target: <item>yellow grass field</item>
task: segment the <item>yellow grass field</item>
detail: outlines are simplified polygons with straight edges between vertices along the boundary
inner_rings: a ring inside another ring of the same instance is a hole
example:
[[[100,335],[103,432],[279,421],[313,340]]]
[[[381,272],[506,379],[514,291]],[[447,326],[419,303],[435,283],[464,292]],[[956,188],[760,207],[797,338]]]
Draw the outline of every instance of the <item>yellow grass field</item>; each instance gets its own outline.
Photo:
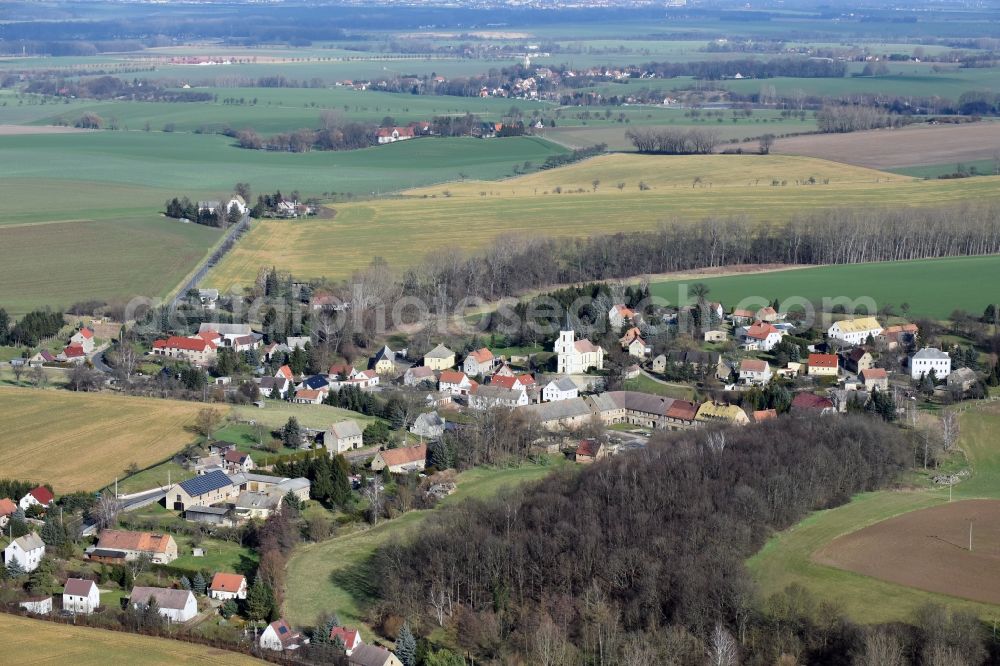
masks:
[[[588,236],[603,233],[648,229],[677,220],[695,222],[710,216],[744,215],[761,220],[782,220],[797,212],[839,206],[922,205],[1000,197],[1000,177],[929,181],[806,157],[767,155],[648,156],[616,154],[500,182],[469,181],[407,191],[401,197],[337,205],[334,219],[256,222],[252,230],[208,276],[206,285],[226,290],[252,283],[260,266],[276,266],[303,278],[320,277],[345,278],[376,256],[384,257],[394,269],[411,266],[430,255],[478,252],[502,235]],[[650,189],[639,191],[640,180]]]
[[[128,634],[100,629],[59,624],[0,613],[0,643],[3,647],[3,664],[72,664],[76,666],[105,666],[111,664],[141,664],[145,666],[170,666],[181,664],[253,665],[265,662],[237,653],[179,641]]]
[[[184,428],[193,423],[201,404],[196,403],[52,390],[0,387],[0,476],[51,483],[57,493],[81,490],[96,490],[111,482],[133,462],[142,468],[167,458],[193,440],[193,435]]]

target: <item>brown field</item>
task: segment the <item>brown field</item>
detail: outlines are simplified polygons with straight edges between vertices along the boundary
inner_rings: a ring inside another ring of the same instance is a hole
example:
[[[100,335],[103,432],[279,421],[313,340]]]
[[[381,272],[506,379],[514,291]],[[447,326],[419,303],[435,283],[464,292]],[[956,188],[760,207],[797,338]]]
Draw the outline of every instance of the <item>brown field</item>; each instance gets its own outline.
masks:
[[[812,555],[815,562],[905,586],[985,603],[1000,604],[1000,500],[967,500],[953,502],[900,515],[835,539]],[[973,551],[968,550],[970,519],[973,525]]]
[[[186,428],[192,424],[201,405],[196,403],[121,396],[104,393],[75,393],[63,390],[42,390],[26,388],[0,387],[0,477],[17,478],[52,484],[57,493],[81,490],[96,490],[124,475],[124,471],[132,462],[143,468],[168,458],[189,443],[194,437]]]
[[[1000,150],[1000,123],[979,122],[960,125],[924,125],[899,129],[889,129],[841,134],[818,134],[778,139],[774,144],[773,153],[808,156],[878,169],[990,159]]]

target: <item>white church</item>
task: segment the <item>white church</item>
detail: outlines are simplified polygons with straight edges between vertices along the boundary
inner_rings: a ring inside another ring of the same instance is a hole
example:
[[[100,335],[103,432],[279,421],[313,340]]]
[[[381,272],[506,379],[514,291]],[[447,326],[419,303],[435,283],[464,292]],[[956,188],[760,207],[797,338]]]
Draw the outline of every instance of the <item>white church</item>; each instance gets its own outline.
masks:
[[[560,335],[554,346],[554,351],[557,355],[558,373],[563,375],[578,374],[584,374],[589,368],[603,369],[604,351],[600,346],[595,345],[586,339],[575,341],[575,332],[567,325],[565,330],[560,331]]]

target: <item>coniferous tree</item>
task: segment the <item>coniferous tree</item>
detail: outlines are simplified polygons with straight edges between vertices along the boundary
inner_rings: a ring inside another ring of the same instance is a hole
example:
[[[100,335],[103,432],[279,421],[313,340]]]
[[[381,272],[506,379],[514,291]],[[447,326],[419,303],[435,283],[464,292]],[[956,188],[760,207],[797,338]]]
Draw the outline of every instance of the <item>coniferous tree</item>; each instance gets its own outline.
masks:
[[[398,659],[402,662],[403,666],[416,666],[416,640],[409,627],[408,623],[404,623],[397,636],[395,653]]]
[[[201,572],[198,572],[192,580],[191,583],[191,588],[196,594],[205,595],[207,585],[204,577]]]

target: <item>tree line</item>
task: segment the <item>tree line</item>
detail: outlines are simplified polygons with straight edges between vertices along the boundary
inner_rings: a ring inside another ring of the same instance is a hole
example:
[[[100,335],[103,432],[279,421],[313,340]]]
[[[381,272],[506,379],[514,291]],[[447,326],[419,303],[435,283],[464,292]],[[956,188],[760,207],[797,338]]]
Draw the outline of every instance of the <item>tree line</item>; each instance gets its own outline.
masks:
[[[460,510],[439,511],[412,541],[382,546],[374,561],[380,603],[375,611],[420,619],[422,627],[456,629],[461,647],[487,660],[519,655],[529,663],[560,664],[669,663],[655,658],[640,662],[625,661],[636,642],[651,646],[655,656],[678,634],[712,650],[717,631],[728,633],[748,664],[774,664],[790,643],[774,619],[760,616],[761,601],[744,563],[774,531],[792,526],[810,511],[847,503],[853,493],[886,487],[912,458],[912,444],[903,430],[866,417],[851,415],[832,420],[785,418],[763,427],[654,435],[647,449],[612,458],[578,473],[558,472],[535,485],[485,502],[465,502]],[[842,663],[852,651],[864,649],[856,630],[824,645],[811,645],[799,635],[798,663]],[[541,658],[555,643],[561,646],[562,659]]]
[[[631,128],[626,133],[626,137],[640,153],[676,155],[695,154],[710,154],[714,151],[720,140],[717,131],[694,128],[685,130],[664,128]]]
[[[12,319],[9,314],[4,308],[0,308],[0,345],[28,346],[29,347],[37,345],[39,341],[55,336],[65,324],[63,317],[60,313],[52,312],[48,310],[36,310],[28,313],[11,325]]]

